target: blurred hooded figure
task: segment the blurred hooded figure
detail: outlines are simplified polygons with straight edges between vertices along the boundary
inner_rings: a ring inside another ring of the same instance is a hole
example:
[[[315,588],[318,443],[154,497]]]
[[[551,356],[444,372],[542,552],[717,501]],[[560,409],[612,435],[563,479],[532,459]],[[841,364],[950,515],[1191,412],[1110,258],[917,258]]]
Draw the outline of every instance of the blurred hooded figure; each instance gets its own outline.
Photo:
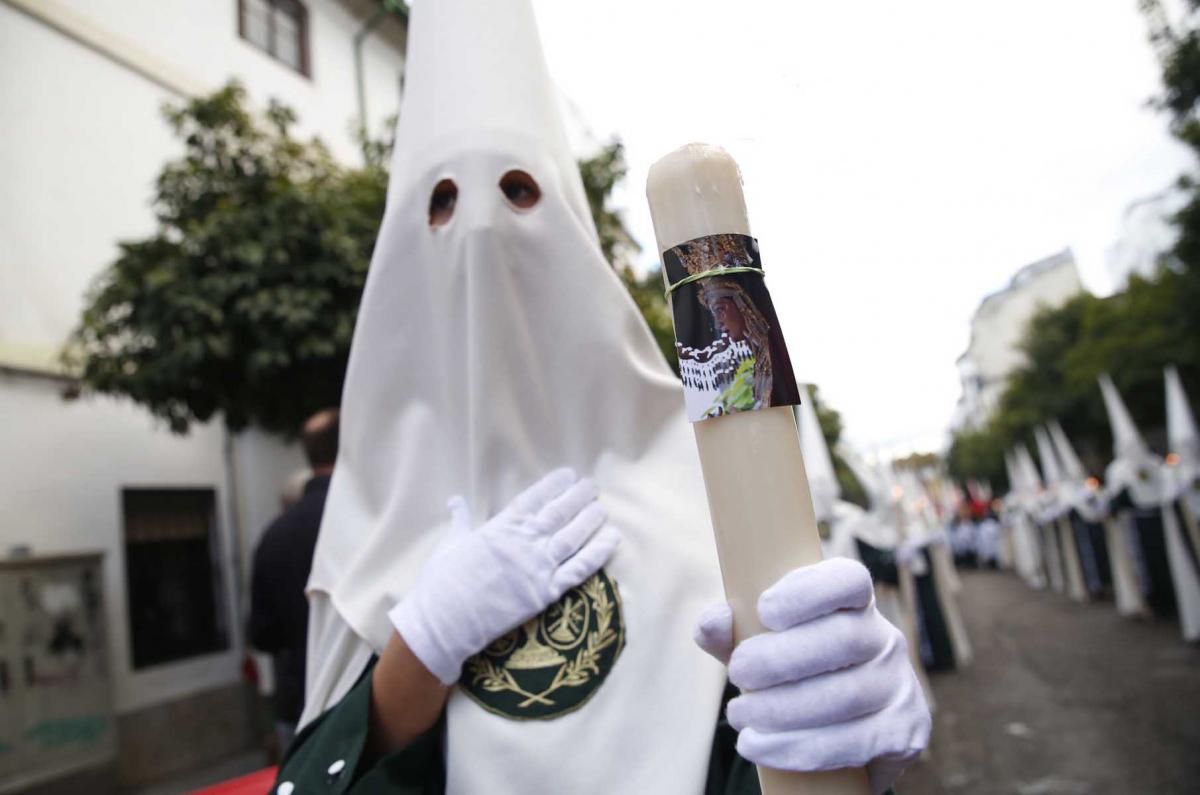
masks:
[[[1045,479],[1043,510],[1048,543],[1054,545],[1061,568],[1066,590],[1070,598],[1077,601],[1087,601],[1089,595],[1084,572],[1083,555],[1070,522],[1070,503],[1064,498],[1067,487],[1063,473],[1063,468],[1049,436],[1043,428],[1035,428],[1035,440]]]
[[[1168,501],[1165,510],[1171,514],[1170,521],[1175,527],[1182,558],[1188,565],[1182,567],[1194,577],[1200,573],[1200,433],[1177,370],[1173,366],[1165,370],[1167,432],[1170,451],[1167,461],[1166,474]],[[1192,593],[1194,599],[1200,599],[1200,581],[1184,582],[1180,592]],[[1200,637],[1200,618],[1191,618],[1191,632],[1185,631],[1185,638],[1193,641]],[[1181,610],[1181,618],[1200,612],[1200,605],[1186,605]]]
[[[931,672],[950,670],[967,666],[973,657],[973,651],[957,601],[962,585],[954,564],[947,530],[937,516],[927,490],[913,471],[902,471],[891,475],[885,482],[891,481],[893,498],[904,539],[897,551],[897,559],[912,571],[915,588],[915,605],[922,661],[926,670]]]
[[[861,562],[869,571],[875,584],[877,605],[888,620],[903,630],[906,624],[895,588],[899,585],[896,557],[899,542],[894,519],[878,512],[872,487],[877,485],[873,479],[868,479],[866,468],[855,460],[851,467],[866,491],[871,504],[867,511],[843,499],[842,491],[808,386],[800,385],[800,404],[794,407],[805,467],[814,506],[814,512],[822,532],[822,545],[825,557],[843,557]],[[850,464],[852,456],[845,450],[842,457]]]
[[[1098,486],[1098,481],[1089,478],[1079,458],[1064,431],[1057,421],[1053,421],[1045,428],[1060,465],[1061,477],[1058,489],[1058,498],[1065,509],[1075,537],[1086,586],[1091,596],[1100,596],[1115,589],[1112,556],[1106,530],[1107,506]],[[1125,561],[1118,561],[1118,566],[1123,566]]]
[[[1023,494],[1023,504],[1036,540],[1037,556],[1041,566],[1044,580],[1056,592],[1065,592],[1067,588],[1067,575],[1058,539],[1058,533],[1053,521],[1056,509],[1056,502],[1052,494],[1044,485],[1029,450],[1023,443],[1016,447],[1015,458],[1024,485]]]
[[[805,726],[837,724],[824,748],[783,727],[763,728],[755,704],[742,711],[737,730],[719,721],[728,692],[725,666],[733,645],[698,461],[681,391],[626,290],[601,253],[575,161],[570,152],[528,0],[439,0],[414,4],[409,32],[408,66],[385,211],[355,330],[342,405],[341,447],[308,590],[311,607],[307,698],[301,732],[280,769],[277,793],[336,787],[342,792],[460,793],[751,792],[758,789],[752,761],[792,770],[863,765],[881,791],[927,742],[929,719],[914,674],[871,602],[837,608],[878,654],[868,663],[823,669],[839,683]],[[805,579],[837,576],[858,599],[868,573],[827,562],[800,570]],[[850,718],[864,676],[884,686],[871,714]],[[828,588],[784,586],[789,604],[805,604]],[[762,686],[753,695],[779,716],[795,711]],[[821,659],[836,660],[840,647],[832,643]],[[740,656],[753,674],[756,654]],[[787,632],[811,632],[802,621]]]
[[[1171,490],[1164,464],[1148,448],[1110,378],[1101,376],[1100,385],[1113,434],[1115,458],[1106,470],[1105,487],[1112,499],[1114,511],[1129,533],[1147,604],[1157,616],[1178,616],[1184,640],[1194,641],[1200,639],[1200,576],[1190,554],[1177,513],[1171,509]]]
[[[1046,570],[1035,524],[1034,514],[1031,510],[1033,485],[1029,482],[1022,458],[1015,447],[1005,458],[1010,490],[1004,501],[1006,521],[1009,528],[1014,568],[1030,588],[1041,589],[1047,587]]]

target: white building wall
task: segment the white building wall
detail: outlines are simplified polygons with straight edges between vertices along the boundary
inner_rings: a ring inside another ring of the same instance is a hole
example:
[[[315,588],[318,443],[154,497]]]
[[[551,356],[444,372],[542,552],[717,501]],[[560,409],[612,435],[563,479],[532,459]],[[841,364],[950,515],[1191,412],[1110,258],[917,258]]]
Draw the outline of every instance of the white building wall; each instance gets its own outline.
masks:
[[[79,316],[86,289],[103,267],[116,257],[118,240],[147,236],[155,227],[149,207],[155,176],[167,158],[179,152],[158,112],[162,103],[175,98],[169,92],[7,6],[0,5],[0,162],[5,184],[0,203],[0,362],[47,367]]]
[[[222,86],[232,76],[242,81],[256,109],[275,96],[298,110],[301,132],[317,134],[340,160],[356,165],[361,158],[353,134],[359,117],[352,39],[363,23],[336,0],[308,0],[311,78],[300,75],[238,37],[236,0],[0,0],[0,418],[0,554],[19,544],[40,552],[103,550],[116,708],[123,713],[159,704],[239,680],[244,604],[238,604],[237,558],[244,577],[261,528],[278,512],[280,486],[304,462],[296,446],[254,431],[239,436],[232,450],[234,484],[225,461],[224,432],[216,422],[182,437],[170,434],[143,410],[126,401],[91,399],[66,403],[59,398],[61,383],[31,372],[54,373],[58,350],[79,317],[87,288],[118,253],[118,240],[144,238],[156,228],[150,207],[154,180],[165,161],[183,152],[161,116],[161,105]],[[122,487],[214,487],[219,501],[223,583],[234,642],[227,652],[134,672],[130,663],[122,532]],[[376,33],[363,49],[369,122],[376,134],[398,107],[403,56]]]
[[[5,188],[0,194],[0,363],[47,366],[78,317],[86,288],[117,252],[117,241],[145,236],[155,228],[150,208],[154,179],[165,161],[183,152],[160,114],[164,102],[179,101],[182,96],[4,1],[0,4],[0,168]],[[361,160],[353,135],[358,118],[352,38],[362,24],[334,1],[308,2],[312,77],[307,79],[238,37],[236,0],[177,0],[173,2],[133,3],[123,0],[22,0],[51,18],[86,22],[112,52],[147,59],[178,89],[212,90],[236,75],[245,84],[253,104],[261,109],[274,96],[298,110],[301,131],[318,135],[346,163]],[[398,108],[403,57],[376,35],[367,38],[363,56],[369,124],[376,133]]]
[[[0,417],[11,419],[0,426],[0,556],[15,546],[28,546],[37,554],[104,551],[104,589],[116,709],[124,713],[239,680],[244,649],[241,622],[245,613],[250,557],[263,528],[278,514],[280,487],[304,462],[299,447],[253,430],[236,438],[234,452],[237,492],[231,495],[225,462],[225,433],[217,423],[195,428],[186,436],[171,435],[146,412],[127,401],[98,397],[64,402],[56,380],[0,374]],[[132,667],[126,597],[121,490],[126,487],[211,488],[216,492],[226,617],[232,621],[228,651],[136,671]],[[231,502],[236,500],[243,536],[236,547]],[[234,557],[241,552],[243,587],[236,587]]]
[[[231,551],[222,448],[223,432],[214,426],[197,429],[184,438],[158,430],[147,413],[127,402],[101,398],[64,402],[60,397],[61,385],[51,380],[0,374],[0,446],[0,553],[16,545],[28,545],[37,553],[104,551],[104,588],[116,705],[119,711],[127,711],[238,679],[241,656],[237,631],[229,651],[134,672],[131,665],[125,587],[121,490],[123,486],[202,487],[215,489],[218,497],[220,548],[228,574]],[[226,605],[233,605],[233,582],[228,575],[224,579]]]
[[[1072,253],[1068,250],[1021,269],[1005,289],[986,297],[972,319],[970,344],[958,363],[963,392],[955,420],[957,426],[980,427],[996,408],[1007,383],[1008,376],[1025,362],[1019,347],[1030,320],[1041,309],[1060,306],[1083,289]]]

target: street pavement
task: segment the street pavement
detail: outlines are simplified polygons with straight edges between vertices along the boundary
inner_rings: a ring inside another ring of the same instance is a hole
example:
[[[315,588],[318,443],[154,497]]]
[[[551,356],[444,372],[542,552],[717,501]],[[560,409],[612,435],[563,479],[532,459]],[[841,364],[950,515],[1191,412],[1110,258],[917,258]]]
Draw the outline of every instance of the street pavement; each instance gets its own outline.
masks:
[[[958,794],[1077,795],[1165,795],[1200,792],[1200,648],[1183,642],[1173,621],[1135,621],[1119,618],[1111,601],[1077,605],[1058,593],[1031,591],[1013,575],[994,572],[963,572],[961,603],[976,658],[967,669],[933,676],[932,683],[937,703],[931,752],[897,782],[898,795]]]
[[[1057,593],[1031,591],[1010,574],[964,571],[961,604],[976,656],[968,669],[932,676],[937,706],[931,752],[904,775],[895,788],[900,795],[1164,795],[1200,793],[1200,648],[1183,643],[1173,621],[1128,621],[1117,616],[1111,601],[1078,606]],[[221,765],[141,791],[137,795],[174,795],[252,771],[263,765],[261,754],[246,753]]]

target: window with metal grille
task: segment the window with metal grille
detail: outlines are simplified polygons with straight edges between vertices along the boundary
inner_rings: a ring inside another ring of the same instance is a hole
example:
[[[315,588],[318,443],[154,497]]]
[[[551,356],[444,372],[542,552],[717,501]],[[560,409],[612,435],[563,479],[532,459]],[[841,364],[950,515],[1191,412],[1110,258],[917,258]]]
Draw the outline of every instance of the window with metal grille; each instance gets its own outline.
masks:
[[[229,629],[220,568],[219,540],[216,528],[216,498],[214,489],[131,489],[123,489],[124,541],[132,662],[136,669],[229,649]]]
[[[239,36],[283,63],[306,76],[310,75],[308,39],[308,17],[306,8],[297,0],[239,0]]]

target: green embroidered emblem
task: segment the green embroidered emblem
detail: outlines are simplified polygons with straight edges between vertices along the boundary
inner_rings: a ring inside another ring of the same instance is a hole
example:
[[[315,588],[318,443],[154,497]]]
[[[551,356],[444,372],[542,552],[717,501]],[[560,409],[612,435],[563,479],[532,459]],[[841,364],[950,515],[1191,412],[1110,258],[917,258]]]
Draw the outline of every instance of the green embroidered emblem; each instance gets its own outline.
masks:
[[[551,719],[581,707],[598,689],[612,668],[624,645],[624,625],[619,595],[615,582],[601,571],[568,592],[542,614],[496,640],[484,651],[467,661],[460,684],[469,696],[487,710],[513,719]]]

